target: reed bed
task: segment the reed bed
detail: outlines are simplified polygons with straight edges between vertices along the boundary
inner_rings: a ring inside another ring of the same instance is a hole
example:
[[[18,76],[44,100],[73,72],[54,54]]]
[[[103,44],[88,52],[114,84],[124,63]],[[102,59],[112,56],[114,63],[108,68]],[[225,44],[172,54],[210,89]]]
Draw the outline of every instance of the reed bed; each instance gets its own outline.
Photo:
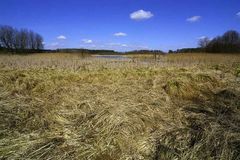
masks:
[[[91,57],[82,57],[77,54],[41,54],[21,56],[17,55],[0,55],[0,159],[88,159],[105,160],[122,159],[177,160],[199,159],[220,160],[231,160],[240,159],[240,55],[222,55],[194,54],[172,55],[159,56],[156,61],[150,57],[144,59],[136,57],[125,60],[107,59],[102,59]]]

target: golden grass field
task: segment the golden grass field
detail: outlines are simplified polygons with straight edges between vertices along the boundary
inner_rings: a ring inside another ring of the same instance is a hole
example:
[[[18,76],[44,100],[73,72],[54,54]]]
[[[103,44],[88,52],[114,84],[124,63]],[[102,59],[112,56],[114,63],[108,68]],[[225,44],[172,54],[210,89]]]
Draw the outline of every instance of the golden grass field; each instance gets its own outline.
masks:
[[[128,59],[107,59],[88,56],[84,57],[73,54],[47,53],[49,54],[21,55],[0,55],[0,159],[48,159],[59,160],[63,159],[124,160],[138,160],[142,159],[155,160],[235,160],[240,159],[240,55],[214,54],[175,54],[158,56],[155,61],[151,55],[127,55]]]

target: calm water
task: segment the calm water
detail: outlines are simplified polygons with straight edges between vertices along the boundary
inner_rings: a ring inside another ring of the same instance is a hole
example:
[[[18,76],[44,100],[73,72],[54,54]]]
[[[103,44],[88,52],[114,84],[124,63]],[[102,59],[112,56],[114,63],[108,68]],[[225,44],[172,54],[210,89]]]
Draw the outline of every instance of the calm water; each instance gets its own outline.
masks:
[[[121,56],[123,55],[97,55],[93,57],[99,58],[110,59],[123,60],[129,60],[132,58]]]

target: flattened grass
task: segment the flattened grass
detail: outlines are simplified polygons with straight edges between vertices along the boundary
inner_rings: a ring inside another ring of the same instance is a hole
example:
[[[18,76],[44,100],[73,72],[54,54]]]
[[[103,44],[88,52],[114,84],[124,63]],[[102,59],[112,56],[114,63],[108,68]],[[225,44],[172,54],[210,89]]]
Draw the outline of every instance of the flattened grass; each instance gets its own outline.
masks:
[[[6,66],[0,70],[0,157],[8,159],[141,159],[208,159],[231,160],[240,158],[240,86],[238,80],[236,59],[230,63],[221,64],[225,67],[215,67],[208,62],[206,66],[197,64],[186,67],[179,67],[179,62],[173,64],[169,62],[168,67],[154,62],[147,64],[143,62],[85,59],[75,63],[74,57],[63,58],[57,57],[52,60],[52,64],[45,61],[42,54],[40,60],[36,60],[34,56],[26,58],[34,61],[24,65],[27,60],[20,57],[20,62],[14,63],[15,58],[10,65],[11,59],[0,63]]]

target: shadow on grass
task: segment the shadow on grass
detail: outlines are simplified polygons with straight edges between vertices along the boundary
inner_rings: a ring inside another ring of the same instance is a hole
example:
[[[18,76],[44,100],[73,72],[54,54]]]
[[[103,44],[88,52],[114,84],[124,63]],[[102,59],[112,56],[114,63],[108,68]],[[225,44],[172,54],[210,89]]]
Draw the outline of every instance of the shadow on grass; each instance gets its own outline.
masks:
[[[181,107],[181,111],[184,116],[183,126],[170,131],[165,134],[160,139],[156,140],[156,144],[154,156],[153,160],[164,159],[223,159],[234,160],[240,158],[240,116],[239,112],[240,102],[240,92],[230,89],[226,89],[216,92],[212,97],[207,100],[203,100],[200,98],[194,98],[186,103],[180,104],[178,100],[173,100],[175,104],[179,107]]]

